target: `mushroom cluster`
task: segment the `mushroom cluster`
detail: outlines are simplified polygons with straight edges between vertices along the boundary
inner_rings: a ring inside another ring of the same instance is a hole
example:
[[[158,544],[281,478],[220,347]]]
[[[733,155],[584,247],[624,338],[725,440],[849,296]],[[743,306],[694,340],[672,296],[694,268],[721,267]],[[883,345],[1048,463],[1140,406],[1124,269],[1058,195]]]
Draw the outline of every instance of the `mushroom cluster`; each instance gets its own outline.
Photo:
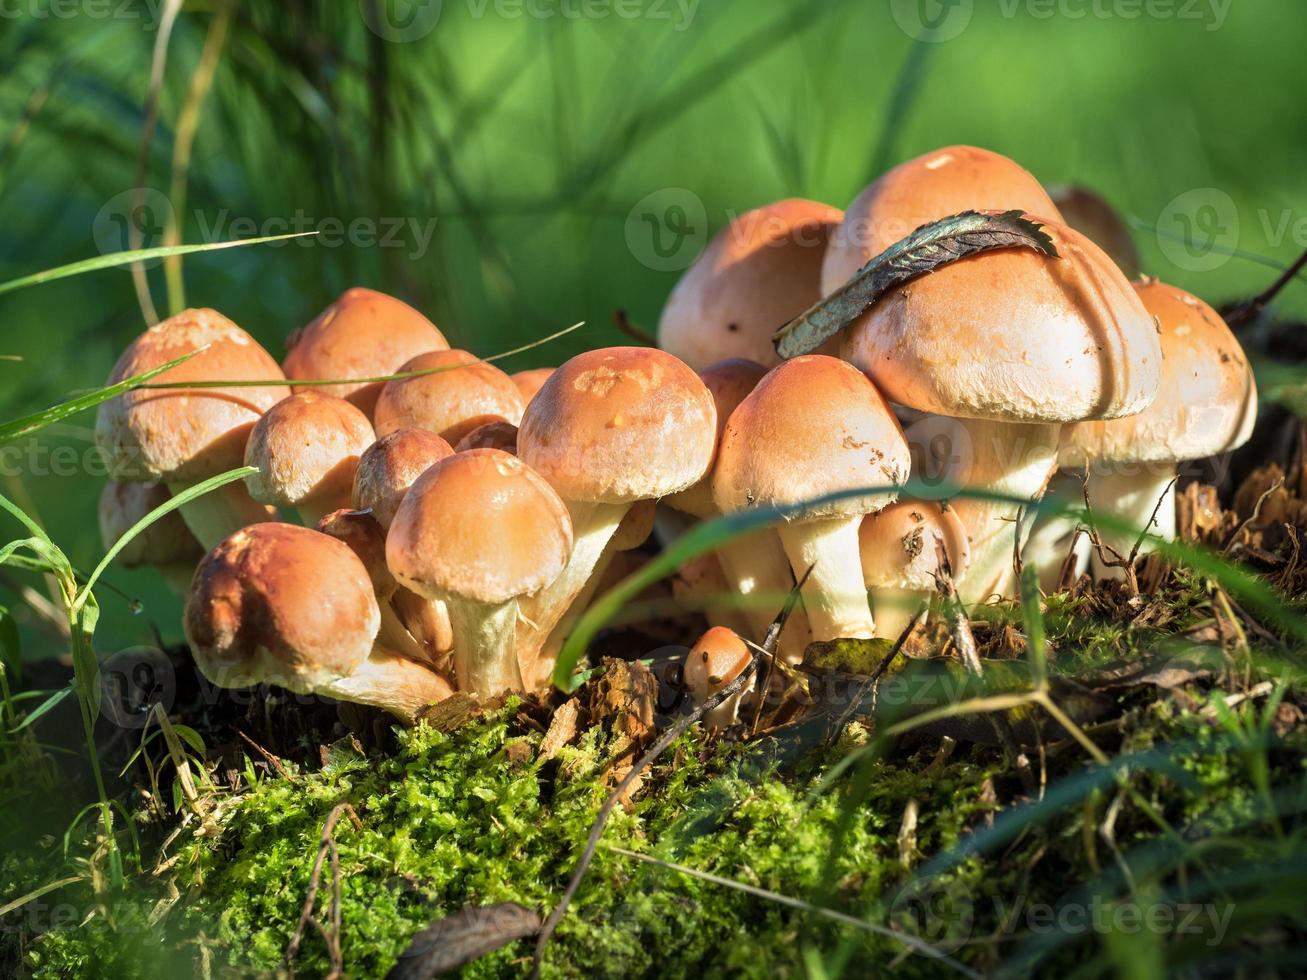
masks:
[[[1091,466],[1097,508],[1145,523],[1180,462],[1245,440],[1255,393],[1245,357],[1219,315],[1190,295],[1147,278],[1132,283],[1111,255],[1135,257],[1099,208],[1059,192],[1072,217],[1018,163],[983,149],[952,146],[901,164],[872,183],[844,213],[813,201],[786,200],[740,215],[724,228],[672,292],[659,323],[659,348],[615,347],[586,351],[558,367],[512,374],[458,349],[420,312],[385,293],[353,288],[291,339],[281,366],[247,333],[214,310],[188,310],[145,331],[119,359],[110,383],[191,355],[147,385],[103,404],[96,429],[115,478],[102,499],[102,530],[109,541],[168,496],[244,463],[250,476],[190,501],[123,558],[163,568],[173,583],[208,548],[187,586],[185,631],[202,673],[225,687],[265,682],[380,706],[405,719],[456,689],[480,698],[547,685],[563,642],[618,554],[697,522],[765,507],[779,518],[693,561],[677,578],[682,591],[728,591],[734,604],[707,610],[710,623],[759,639],[797,581],[803,601],[779,638],[779,655],[795,664],[812,641],[897,636],[947,577],[966,604],[1011,592],[1013,557],[1024,542],[1018,511],[1041,496],[1058,466]],[[818,351],[781,361],[771,336],[921,225],[967,210],[1021,212],[1043,227],[1057,254],[999,247],[955,260],[892,288]],[[748,656],[724,631],[701,643],[686,676],[706,693]],[[926,447],[959,493],[950,500],[907,499],[900,492],[925,463]],[[1106,226],[1115,238],[1100,248],[1091,237]]]

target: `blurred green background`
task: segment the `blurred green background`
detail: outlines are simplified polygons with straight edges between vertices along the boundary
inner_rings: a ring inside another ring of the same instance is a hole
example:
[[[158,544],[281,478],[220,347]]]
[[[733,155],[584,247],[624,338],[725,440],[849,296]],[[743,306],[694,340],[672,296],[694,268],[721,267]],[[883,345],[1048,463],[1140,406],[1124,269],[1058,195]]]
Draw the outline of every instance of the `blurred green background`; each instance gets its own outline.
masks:
[[[208,0],[0,0],[0,280],[128,246],[124,222],[136,217],[145,245],[160,244],[170,211],[187,243],[316,228],[317,240],[192,256],[184,264],[186,303],[220,308],[281,356],[284,338],[354,283],[393,291],[428,312],[456,344],[487,356],[585,319],[585,330],[501,365],[509,369],[556,363],[579,349],[622,341],[609,320],[619,306],[652,330],[666,293],[709,235],[740,211],[789,195],[844,205],[887,165],[947,143],[977,143],[1013,156],[1047,183],[1078,181],[1099,190],[1136,222],[1145,269],[1219,302],[1260,290],[1307,245],[1307,143],[1301,107],[1307,4],[1205,0],[443,0]],[[119,269],[0,296],[0,353],[22,361],[0,361],[5,418],[25,413],[102,382],[120,349],[146,325],[130,273]],[[82,568],[101,554],[94,513],[100,483],[87,418],[4,450],[3,489],[37,516]],[[177,607],[151,573],[114,572],[98,639],[103,650],[178,636]],[[173,11],[153,133],[142,155],[153,52]],[[23,611],[29,655],[63,647]],[[147,270],[159,314],[171,307],[162,266]],[[1307,289],[1296,283],[1281,296],[1280,310],[1307,313]],[[208,47],[214,80],[202,104],[193,99]],[[197,127],[189,165],[176,159],[192,116]],[[0,602],[19,608],[12,577],[0,581]],[[146,187],[143,210],[132,211],[133,187]]]

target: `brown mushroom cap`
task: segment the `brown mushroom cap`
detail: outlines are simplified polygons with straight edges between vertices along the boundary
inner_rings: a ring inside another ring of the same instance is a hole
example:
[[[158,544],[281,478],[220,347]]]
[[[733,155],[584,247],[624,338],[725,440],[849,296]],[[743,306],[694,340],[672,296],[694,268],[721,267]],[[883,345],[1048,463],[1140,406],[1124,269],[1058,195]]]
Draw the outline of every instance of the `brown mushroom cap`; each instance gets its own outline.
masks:
[[[1061,185],[1048,188],[1048,193],[1062,215],[1062,222],[1080,232],[1100,246],[1127,276],[1133,278],[1139,275],[1139,254],[1129,228],[1119,214],[1104,198],[1092,191],[1076,185]]]
[[[743,358],[731,358],[713,364],[701,371],[700,376],[713,398],[716,408],[718,444],[730,416],[742,401],[748,396],[767,373],[767,369],[756,362]],[[671,495],[666,501],[668,506],[701,519],[707,519],[716,515],[718,510],[712,498],[712,481],[710,473],[687,490]]]
[[[845,332],[841,356],[863,370],[890,401],[939,415],[1007,422],[1060,423],[1092,418],[1113,418],[1140,412],[1154,398],[1161,370],[1161,353],[1155,326],[1138,295],[1108,256],[1081,233],[1049,221],[1043,225],[1057,247],[1058,259],[1027,249],[1004,249],[977,254],[946,265],[888,293]]]
[[[175,510],[155,522],[134,538],[118,553],[117,562],[124,567],[160,566],[200,560],[205,551],[186,525],[179,512]],[[171,495],[166,487],[157,483],[136,483],[111,480],[106,483],[99,500],[98,517],[102,543],[107,550],[139,521],[169,500]]]
[[[1152,278],[1134,284],[1149,314],[1156,318],[1162,349],[1162,374],[1155,402],[1138,414],[1113,420],[1079,423],[1064,430],[1059,462],[1064,466],[1081,466],[1099,461],[1161,463],[1198,459],[1237,448],[1249,439],[1257,411],[1256,383],[1241,346],[1219,313],[1205,302],[1183,290]]]
[[[258,467],[258,472],[245,478],[251,497],[262,503],[297,507],[309,501],[329,496],[349,497],[360,455],[375,442],[372,426],[362,411],[346,400],[310,391],[304,391],[286,398],[269,409],[251,430],[245,451],[245,464]]]
[[[456,447],[458,452],[481,448],[494,448],[516,455],[518,426],[502,421],[493,421],[480,426],[470,432],[461,439]]]
[[[397,580],[419,594],[434,599],[464,599],[479,603],[500,603],[536,592],[558,577],[567,563],[572,547],[572,529],[567,510],[553,489],[536,473],[515,457],[492,448],[455,454],[435,464],[418,479],[400,505],[387,539],[387,561]]]
[[[367,661],[380,626],[380,612],[366,569],[346,544],[314,530],[281,523],[263,523],[240,530],[208,554],[197,571],[185,612],[185,633],[202,673],[217,685],[246,686],[265,681],[306,693],[352,673]]]
[[[714,500],[723,512],[730,513],[756,506],[787,506],[801,504],[843,490],[901,485],[909,474],[910,454],[902,430],[880,392],[860,372],[844,362],[822,355],[806,355],[789,360],[771,370],[732,414],[724,430],[713,475]],[[861,515],[884,505],[886,498],[880,495],[850,498],[806,509],[802,519]]]
[[[717,425],[713,398],[697,375],[680,360],[659,350],[618,346],[577,355],[555,371],[530,404],[519,428],[519,456],[549,482],[565,500],[601,503],[625,503],[665,496],[692,485],[706,473],[711,463]]]
[[[1035,177],[1011,159],[988,150],[970,146],[947,146],[897,165],[863,190],[849,207],[826,252],[820,285],[824,296],[847,282],[870,260],[923,225],[968,210],[1021,210],[1054,220],[1062,220],[1056,206]]]
[[[386,563],[385,549],[386,543],[386,533],[373,515],[365,511],[341,509],[324,516],[317,524],[318,531],[343,542],[360,560],[367,572],[379,601],[384,602],[393,596],[398,586]]]
[[[685,685],[695,702],[701,704],[716,694],[737,678],[748,666],[752,655],[742,639],[730,627],[716,626],[705,631],[686,656],[683,667],[683,677]]]
[[[424,428],[455,444],[470,431],[490,421],[506,421],[517,425],[521,420],[524,404],[518,388],[505,373],[465,351],[445,350],[420,355],[405,363],[397,373],[445,369],[417,377],[387,382],[377,402],[374,421],[378,437],[384,436],[403,428]]]
[[[420,354],[450,347],[444,336],[431,321],[409,305],[391,296],[367,288],[351,288],[309,324],[291,336],[283,367],[288,378],[298,380],[377,377],[395,373],[401,365]],[[381,383],[311,386],[318,393],[347,399],[370,416],[382,387]]]
[[[524,404],[529,402],[553,373],[555,369],[551,367],[530,369],[510,374],[511,379],[518,388]]]
[[[949,568],[954,576],[964,571],[969,559],[969,546],[966,530],[954,512],[945,509],[937,502],[907,500],[897,502],[864,519],[860,527],[860,543],[865,582],[873,588],[892,588],[923,591],[934,590],[936,584],[935,575],[941,570],[937,545],[943,545]]]
[[[207,380],[279,381],[266,387],[132,390],[100,405],[95,436],[113,474],[125,480],[196,482],[242,465],[245,442],[253,425],[265,411],[290,393],[278,364],[252,337],[220,313],[210,309],[190,309],[166,320],[140,334],[120,357],[106,383],[112,385],[199,350],[191,359],[154,378],[152,384]]]
[[[828,240],[843,218],[840,210],[809,200],[787,199],[742,214],[719,232],[675,287],[664,308],[658,328],[658,346],[680,358],[697,371],[725,358],[744,357],[770,367],[779,361],[770,338],[777,329],[821,299],[821,270]]]
[[[652,499],[636,502],[624,515],[608,546],[612,552],[618,552],[634,550],[644,544],[653,532],[657,507],[657,502]]]
[[[360,459],[355,475],[353,502],[357,509],[370,511],[384,529],[389,527],[404,496],[419,476],[434,464],[454,453],[448,442],[433,433],[417,428],[404,428],[381,438],[364,452]]]

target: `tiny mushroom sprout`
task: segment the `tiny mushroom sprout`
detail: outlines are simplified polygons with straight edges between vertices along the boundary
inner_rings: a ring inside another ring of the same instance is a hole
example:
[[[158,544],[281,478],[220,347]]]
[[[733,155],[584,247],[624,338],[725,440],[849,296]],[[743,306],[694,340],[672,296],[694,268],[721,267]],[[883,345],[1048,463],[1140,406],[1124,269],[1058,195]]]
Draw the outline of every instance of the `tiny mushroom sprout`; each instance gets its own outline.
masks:
[[[556,369],[547,367],[546,368],[528,369],[514,373],[509,377],[517,387],[524,403],[528,403],[535,395]]]
[[[125,568],[152,567],[157,569],[174,592],[185,596],[196,565],[205,552],[177,511],[172,511],[149,526],[124,546],[115,560]],[[109,480],[102,491],[98,508],[98,521],[103,546],[108,549],[136,524],[171,498],[167,488],[157,483],[138,483]]]
[[[964,571],[969,560],[969,550],[965,528],[950,508],[938,502],[901,500],[864,519],[860,528],[860,545],[864,580],[873,597],[877,634],[884,638],[895,640],[937,590],[937,578],[946,571],[955,576]]]
[[[293,381],[326,380],[383,377],[395,373],[406,362],[421,354],[450,347],[443,335],[430,320],[401,300],[367,288],[350,288],[310,324],[291,336],[283,366],[287,377]],[[370,417],[382,388],[382,382],[359,382],[298,388],[347,399]]]
[[[386,564],[386,533],[369,512],[341,509],[323,517],[316,527],[319,531],[343,542],[355,553],[369,574],[380,609],[381,621],[378,643],[387,649],[421,663],[439,667],[453,650],[452,631],[442,605],[438,607],[441,621],[428,631],[415,629],[403,615],[411,609],[400,599],[403,592],[418,601],[412,606],[423,607],[430,605],[399,585]]]
[[[348,401],[310,391],[294,394],[271,407],[254,426],[245,448],[245,463],[259,470],[245,478],[251,497],[264,504],[296,508],[303,520],[311,525],[328,513],[350,505],[354,479],[360,456],[375,441],[372,426],[364,413]]]
[[[1155,402],[1135,416],[1108,421],[1085,422],[1066,428],[1060,462],[1065,467],[1089,467],[1088,495],[1094,515],[1110,515],[1132,527],[1127,533],[1105,527],[1099,528],[1100,541],[1126,559],[1144,529],[1164,540],[1173,540],[1177,529],[1174,490],[1178,464],[1236,449],[1249,439],[1258,407],[1254,375],[1237,340],[1219,313],[1200,299],[1176,287],[1148,277],[1135,287],[1148,312],[1157,320],[1163,355],[1162,379]],[[1098,567],[1100,574],[1120,570]],[[1157,524],[1149,526],[1155,512]]]
[[[901,428],[877,388],[852,366],[826,355],[804,355],[775,367],[734,411],[723,432],[713,475],[714,499],[722,512],[733,513],[753,507],[778,507],[788,511],[776,529],[797,580],[808,574],[802,593],[814,641],[873,637],[874,625],[862,573],[857,530],[863,517],[891,503],[910,472],[910,455]],[[827,496],[860,490],[868,491],[828,501]]]
[[[716,550],[730,592],[743,598],[742,614],[754,639],[761,640],[794,584],[788,560],[774,528],[762,528],[751,533],[731,539]],[[711,364],[699,374],[715,400],[719,440],[730,416],[768,372],[761,364],[744,358],[731,358]],[[712,496],[712,472],[688,489],[669,496],[663,502],[669,507],[702,520],[712,519],[722,514]],[[802,659],[808,638],[805,617],[801,614],[791,616],[778,644],[778,653],[790,664]]]
[[[494,448],[516,455],[517,449],[517,426],[505,421],[493,421],[477,427],[462,438],[456,446],[457,451],[481,448]]]
[[[173,495],[205,480],[241,466],[248,434],[263,413],[290,394],[284,376],[274,360],[251,336],[227,318],[211,309],[191,309],[165,320],[138,336],[120,357],[106,384],[112,385],[190,354],[190,359],[152,379],[154,384],[212,381],[268,382],[253,386],[189,388],[138,388],[103,403],[97,412],[96,438],[112,476],[122,480],[164,483]],[[251,499],[242,482],[230,483],[181,506],[182,517],[203,546],[211,547],[241,527],[270,519],[269,509]]]
[[[686,655],[682,667],[682,674],[685,687],[694,705],[701,706],[739,677],[749,666],[753,656],[744,641],[730,628],[723,626],[713,626],[705,632]],[[709,711],[703,719],[708,728],[725,729],[736,723],[743,703],[756,685],[746,682],[743,688]]]
[[[802,199],[787,199],[742,214],[720,231],[675,287],[664,307],[658,329],[658,346],[680,358],[697,371],[726,358],[743,357],[771,367],[779,360],[769,338],[776,328],[821,299],[820,277],[827,241],[842,218],[841,211],[824,204]]]
[[[572,528],[566,507],[546,481],[517,458],[492,448],[458,453],[435,464],[413,485],[401,504],[387,539],[387,561],[396,578],[415,593],[446,604],[454,634],[454,672],[458,688],[485,698],[524,687],[516,649],[516,626],[519,599],[544,589],[561,574],[572,551]]]
[[[923,225],[968,210],[1023,210],[1049,219],[1061,220],[1056,206],[1035,177],[1012,160],[988,150],[970,146],[947,146],[897,165],[867,187],[849,207],[826,252],[821,278],[822,294],[828,294],[848,281],[870,260]]]
[[[556,370],[529,404],[518,433],[518,456],[550,483],[567,505],[577,541],[565,573],[526,606],[523,616],[535,626],[523,659],[530,661],[594,572],[610,540],[631,507],[639,501],[664,497],[693,485],[710,469],[716,435],[715,401],[698,376],[680,360],[660,350],[633,347],[604,348],[577,355]]]
[[[977,493],[958,497],[952,504],[969,533],[971,566],[956,582],[961,601],[972,604],[1006,590],[1011,579],[1017,530],[1028,531],[1028,522],[1017,520],[1027,503],[1040,498],[1055,467],[1062,423],[1127,416],[1146,408],[1157,392],[1162,357],[1155,324],[1134,289],[1103,251],[1082,235],[1057,223],[1043,222],[1042,227],[1056,249],[1056,258],[1025,248],[998,249],[965,257],[891,290],[845,331],[841,356],[865,372],[890,401],[950,419],[948,483]]]
[[[1048,188],[1049,194],[1063,217],[1063,222],[1083,234],[1102,248],[1128,277],[1136,277],[1139,273],[1139,254],[1129,228],[1115,209],[1101,196],[1083,187],[1075,185],[1061,185]]]
[[[437,462],[455,452],[444,439],[423,429],[404,428],[384,436],[366,450],[361,457],[355,474],[352,503],[356,509],[370,511],[384,530],[388,529],[404,496],[420,475]]]
[[[416,377],[392,380],[386,384],[377,402],[373,420],[379,438],[403,428],[422,428],[437,434],[453,445],[474,429],[490,421],[506,421],[516,425],[521,421],[524,403],[518,388],[506,374],[493,365],[461,350],[447,350],[423,354],[405,363],[397,373],[430,372]]]
[[[446,679],[376,643],[381,616],[367,571],[345,543],[311,529],[280,523],[262,523],[237,532],[209,553],[197,569],[184,616],[185,634],[201,673],[220,688],[243,688],[262,683],[274,684],[302,694],[317,694],[382,708],[410,723],[422,707],[448,697],[452,692]]]

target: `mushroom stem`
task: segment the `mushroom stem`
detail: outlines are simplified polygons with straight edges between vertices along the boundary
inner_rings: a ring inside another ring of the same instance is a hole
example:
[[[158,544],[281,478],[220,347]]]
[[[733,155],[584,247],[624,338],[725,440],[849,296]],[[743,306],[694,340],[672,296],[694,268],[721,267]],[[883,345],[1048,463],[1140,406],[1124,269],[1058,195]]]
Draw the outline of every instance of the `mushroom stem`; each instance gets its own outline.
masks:
[[[1099,538],[1109,559],[1114,559],[1113,550],[1123,559],[1128,559],[1141,533],[1146,529],[1153,535],[1167,541],[1173,540],[1176,534],[1175,481],[1176,469],[1174,464],[1159,466],[1121,464],[1118,468],[1123,472],[1091,472],[1088,485],[1090,509],[1094,514],[1107,515],[1129,524],[1131,529],[1125,532],[1105,527],[1098,527]],[[1091,561],[1095,578],[1124,578],[1124,570],[1118,567],[1104,566],[1095,550],[1091,550]],[[1140,556],[1154,550],[1153,542],[1146,540],[1139,547]],[[1149,525],[1156,510],[1156,525]]]
[[[874,589],[873,602],[876,628],[875,635],[879,638],[897,640],[919,610],[930,601],[931,594],[920,590],[888,587]]]
[[[522,600],[522,619],[518,632],[518,654],[524,664],[535,664],[550,635],[597,571],[608,544],[629,509],[630,504],[596,503],[566,501],[573,528],[573,548],[570,560],[559,577],[539,592]],[[459,635],[455,626],[456,648]],[[532,668],[531,674],[538,677],[538,672]]]
[[[797,580],[812,569],[801,591],[814,640],[819,642],[843,638],[872,638],[875,633],[875,625],[863,579],[858,528],[863,517],[859,516],[816,520],[797,523],[783,523],[776,529]]]
[[[351,674],[322,686],[318,693],[340,700],[380,707],[390,712],[408,724],[412,724],[421,708],[448,698],[454,692],[446,678],[386,648],[378,642],[369,658]]]
[[[1040,587],[1046,593],[1054,593],[1060,584],[1061,573],[1072,545],[1072,539],[1081,523],[1076,517],[1051,512],[1040,514],[1032,524],[1028,538],[1022,548],[1023,564],[1034,566],[1038,571]],[[1062,472],[1053,477],[1044,495],[1044,499],[1055,498],[1059,504],[1080,507],[1083,499],[1082,481],[1078,473]],[[1074,576],[1078,577],[1088,566],[1089,554],[1087,538],[1082,533],[1075,544],[1076,555]]]
[[[181,506],[180,512],[187,525],[205,549],[211,549],[242,528],[276,519],[275,512],[253,500],[243,481],[236,481],[217,488]],[[189,489],[193,483],[168,481],[169,492],[175,496]]]
[[[728,583],[746,601],[741,609],[754,642],[761,642],[782,607],[794,584],[786,553],[777,534],[769,527],[752,534],[730,540],[717,549],[717,554]],[[807,617],[796,607],[779,639],[777,650],[780,657],[790,665],[801,662],[808,640]]]
[[[436,666],[436,651],[430,650],[416,639],[398,614],[391,599],[378,596],[378,604],[380,612],[380,628],[377,639],[380,646],[409,660],[432,668]]]
[[[971,554],[970,566],[954,578],[960,600],[967,604],[983,602],[993,595],[1010,592],[1013,582],[1013,561],[1017,516],[1025,503],[1039,499],[1056,467],[1060,424],[1025,424],[958,419],[962,437],[953,449],[947,478],[955,485],[1008,498],[996,500],[959,497],[950,503],[967,531]],[[1021,526],[1023,538],[1029,534],[1029,520]]]
[[[454,661],[455,680],[459,689],[485,697],[491,697],[509,691],[525,690],[516,650],[516,626],[519,601],[515,598],[499,603],[478,603],[450,595],[445,599],[455,640]]]

